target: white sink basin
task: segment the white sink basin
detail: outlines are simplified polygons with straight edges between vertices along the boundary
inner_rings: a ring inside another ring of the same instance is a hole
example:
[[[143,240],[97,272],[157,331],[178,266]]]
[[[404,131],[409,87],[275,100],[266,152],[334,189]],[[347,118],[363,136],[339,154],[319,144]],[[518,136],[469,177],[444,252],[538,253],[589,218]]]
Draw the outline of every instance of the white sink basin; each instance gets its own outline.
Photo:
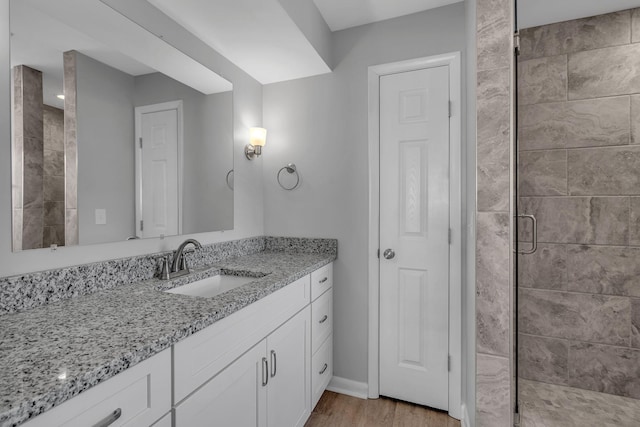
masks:
[[[231,290],[253,281],[258,280],[258,278],[253,277],[226,275],[217,275],[164,291],[169,293],[210,298],[218,295],[229,290]]]

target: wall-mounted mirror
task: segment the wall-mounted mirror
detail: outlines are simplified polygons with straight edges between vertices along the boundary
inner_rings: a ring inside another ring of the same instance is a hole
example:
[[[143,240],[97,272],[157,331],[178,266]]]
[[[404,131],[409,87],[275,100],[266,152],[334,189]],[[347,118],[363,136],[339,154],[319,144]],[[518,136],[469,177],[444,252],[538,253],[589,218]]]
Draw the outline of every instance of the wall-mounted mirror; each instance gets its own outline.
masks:
[[[10,0],[12,91],[12,185],[13,251],[45,247],[94,244],[132,239],[233,229],[233,145],[232,84],[97,0]]]

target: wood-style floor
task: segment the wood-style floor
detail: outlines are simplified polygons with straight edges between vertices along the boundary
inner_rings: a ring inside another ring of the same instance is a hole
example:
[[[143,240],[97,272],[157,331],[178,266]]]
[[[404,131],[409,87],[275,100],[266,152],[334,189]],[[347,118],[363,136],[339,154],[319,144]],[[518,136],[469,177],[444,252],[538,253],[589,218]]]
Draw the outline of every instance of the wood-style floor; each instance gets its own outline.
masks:
[[[325,391],[304,427],[450,427],[460,427],[460,422],[450,417],[446,413],[406,402],[385,398],[365,400],[331,392]]]

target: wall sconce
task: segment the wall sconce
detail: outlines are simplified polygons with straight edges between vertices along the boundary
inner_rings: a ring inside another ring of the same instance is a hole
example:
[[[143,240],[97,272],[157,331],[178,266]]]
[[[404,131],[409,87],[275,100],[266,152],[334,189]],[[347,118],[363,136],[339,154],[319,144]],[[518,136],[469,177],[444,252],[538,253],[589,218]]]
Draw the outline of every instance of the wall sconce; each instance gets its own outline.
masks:
[[[261,155],[262,148],[265,144],[266,140],[266,136],[267,130],[263,128],[253,127],[249,129],[250,136],[249,143],[245,148],[245,154],[247,159],[251,160]]]

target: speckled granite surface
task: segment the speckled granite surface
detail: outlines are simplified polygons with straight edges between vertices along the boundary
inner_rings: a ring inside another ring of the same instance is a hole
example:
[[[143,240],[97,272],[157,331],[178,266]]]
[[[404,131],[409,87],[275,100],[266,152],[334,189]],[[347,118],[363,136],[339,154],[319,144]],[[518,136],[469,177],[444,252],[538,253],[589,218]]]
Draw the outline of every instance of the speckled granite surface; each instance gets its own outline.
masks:
[[[118,286],[24,311],[0,315],[0,427],[16,426],[93,386],[100,383],[196,332],[264,297],[335,259],[336,252],[307,253],[297,251],[265,251],[213,261],[209,267],[194,272],[191,277],[182,277],[167,283],[153,278],[143,282]],[[200,298],[164,293],[160,291],[221,272],[229,274],[260,276],[254,281],[213,298]],[[57,376],[66,372],[66,379],[60,381]]]
[[[117,287],[123,285],[150,279],[157,275],[161,262],[171,251],[62,268],[8,277],[0,277],[0,314],[34,308],[46,304]],[[333,239],[316,239],[281,237],[267,237],[261,236],[231,241],[216,243],[204,246],[201,251],[185,253],[189,264],[192,268],[207,266],[226,258],[251,254],[267,250],[294,253],[314,253],[337,254],[337,241]]]

